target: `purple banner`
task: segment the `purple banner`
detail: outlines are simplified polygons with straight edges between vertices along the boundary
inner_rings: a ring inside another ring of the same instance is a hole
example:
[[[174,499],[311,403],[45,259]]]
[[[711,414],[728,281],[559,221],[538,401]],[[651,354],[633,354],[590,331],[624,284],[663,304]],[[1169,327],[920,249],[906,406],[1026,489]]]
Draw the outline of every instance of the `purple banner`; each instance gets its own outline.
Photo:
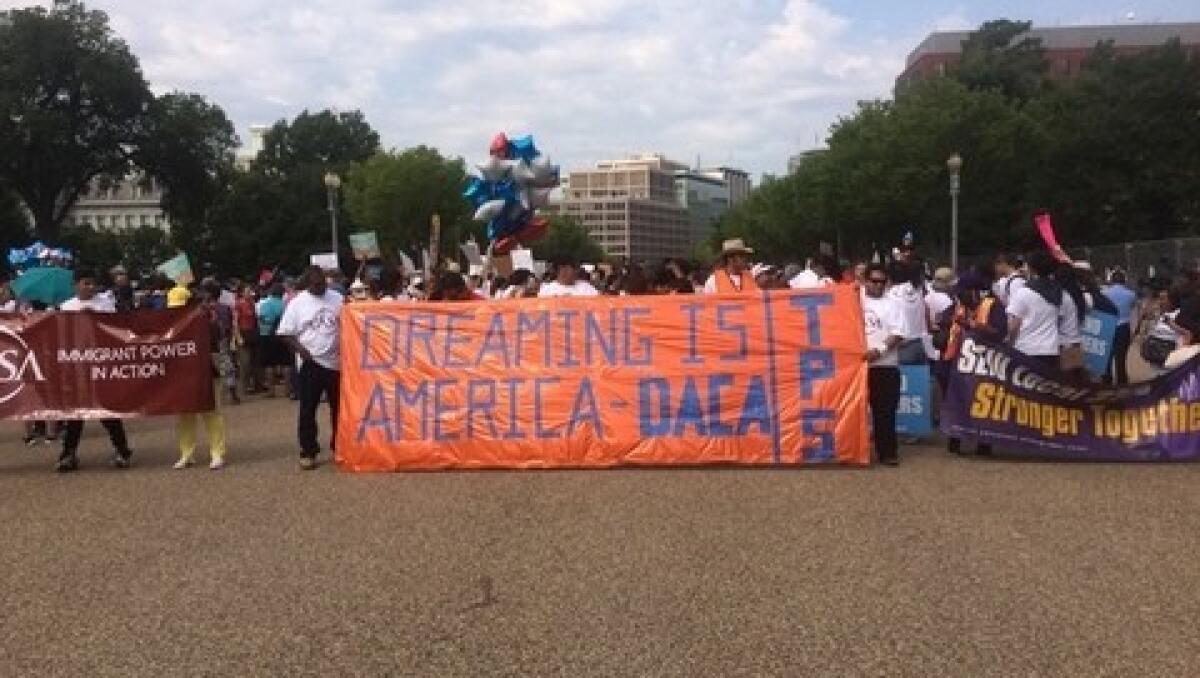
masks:
[[[1200,357],[1149,382],[1111,388],[1073,382],[1005,346],[968,338],[950,375],[942,418],[942,431],[949,436],[979,440],[1024,455],[1061,459],[1133,461],[1172,461],[1200,459]]]

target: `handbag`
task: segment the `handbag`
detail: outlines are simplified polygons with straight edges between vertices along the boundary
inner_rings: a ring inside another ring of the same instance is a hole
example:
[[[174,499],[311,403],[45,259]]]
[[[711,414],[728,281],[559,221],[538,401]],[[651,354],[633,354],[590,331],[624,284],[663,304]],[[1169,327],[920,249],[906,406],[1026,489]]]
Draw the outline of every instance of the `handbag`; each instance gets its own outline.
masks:
[[[1148,336],[1142,341],[1140,352],[1142,358],[1148,363],[1159,368],[1163,366],[1168,356],[1176,347],[1176,342],[1153,336]]]

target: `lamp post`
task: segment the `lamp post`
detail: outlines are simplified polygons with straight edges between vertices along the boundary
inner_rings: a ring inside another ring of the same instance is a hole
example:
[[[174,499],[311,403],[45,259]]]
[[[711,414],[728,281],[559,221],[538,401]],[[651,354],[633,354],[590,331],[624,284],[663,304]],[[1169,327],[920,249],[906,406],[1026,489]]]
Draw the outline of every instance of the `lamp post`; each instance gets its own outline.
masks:
[[[952,199],[951,210],[951,246],[950,251],[951,267],[957,274],[958,270],[958,198],[960,190],[960,175],[963,161],[959,154],[954,153],[947,159],[946,164],[950,180],[950,195]]]
[[[339,176],[332,172],[327,172],[324,177],[324,183],[327,189],[328,203],[328,208],[330,215],[332,235],[331,239],[332,247],[331,251],[336,257],[338,252],[338,220],[337,193],[341,185],[341,180]]]

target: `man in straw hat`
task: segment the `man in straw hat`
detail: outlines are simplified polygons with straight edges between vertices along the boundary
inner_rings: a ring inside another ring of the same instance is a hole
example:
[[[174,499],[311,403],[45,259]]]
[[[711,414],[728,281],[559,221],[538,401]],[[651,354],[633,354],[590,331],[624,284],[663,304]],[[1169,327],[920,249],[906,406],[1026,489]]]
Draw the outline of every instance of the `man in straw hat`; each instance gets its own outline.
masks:
[[[704,293],[712,294],[754,293],[760,291],[751,272],[749,255],[753,254],[753,249],[746,247],[742,238],[724,240],[720,260],[720,265],[707,280],[704,286]]]

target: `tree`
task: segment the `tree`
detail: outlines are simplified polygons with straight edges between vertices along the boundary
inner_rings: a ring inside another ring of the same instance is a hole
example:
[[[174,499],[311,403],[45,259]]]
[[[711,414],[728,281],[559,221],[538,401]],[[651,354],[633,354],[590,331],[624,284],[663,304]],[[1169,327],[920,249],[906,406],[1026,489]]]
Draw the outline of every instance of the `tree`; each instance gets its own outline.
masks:
[[[336,113],[325,111],[315,114],[304,111],[291,122],[282,120],[275,124],[264,138],[264,148],[248,169],[229,172],[225,190],[210,206],[204,226],[180,234],[177,244],[200,260],[213,264],[219,272],[245,274],[263,267],[280,267],[294,271],[307,264],[309,254],[329,251],[331,228],[324,174],[331,171],[348,178],[356,166],[378,152],[378,136],[358,111]],[[339,214],[340,253],[346,251],[345,235],[358,227],[353,219],[347,219],[343,209]]]
[[[0,189],[0,256],[6,256],[9,248],[23,248],[30,244],[32,234],[27,216],[22,209],[19,199],[10,192]]]
[[[550,223],[545,235],[531,245],[533,255],[537,260],[550,261],[567,259],[583,262],[601,262],[606,258],[603,249],[591,236],[586,228],[575,218],[563,215],[554,215],[549,218]]]
[[[210,103],[200,95],[175,92],[155,98],[148,109],[143,134],[135,155],[137,164],[158,181],[164,190],[162,206],[177,232],[187,239],[195,229],[202,228],[209,208],[228,187],[234,164],[234,150],[239,142],[233,126],[220,107]]]
[[[1011,100],[1026,101],[1037,95],[1044,85],[1047,66],[1040,38],[1026,37],[1017,40],[1022,34],[1026,34],[1032,26],[1032,22],[1001,19],[985,22],[962,43],[962,57],[955,73],[958,80],[972,90],[998,91]]]
[[[421,146],[403,151],[377,154],[350,172],[345,189],[347,208],[354,221],[363,227],[377,231],[383,251],[390,254],[400,247],[411,254],[428,244],[432,214],[439,214],[442,224],[442,236],[440,246],[445,253],[471,235],[483,242],[482,225],[473,225],[468,204],[462,196],[466,181],[466,171],[462,160],[445,158],[436,149]]]
[[[65,216],[92,179],[101,175],[123,176],[130,169],[131,151],[141,138],[143,118],[152,97],[135,58],[124,41],[111,32],[105,13],[87,10],[81,2],[57,3],[52,11],[39,7],[0,12],[0,180],[17,192],[31,213],[38,236],[54,241]]]

